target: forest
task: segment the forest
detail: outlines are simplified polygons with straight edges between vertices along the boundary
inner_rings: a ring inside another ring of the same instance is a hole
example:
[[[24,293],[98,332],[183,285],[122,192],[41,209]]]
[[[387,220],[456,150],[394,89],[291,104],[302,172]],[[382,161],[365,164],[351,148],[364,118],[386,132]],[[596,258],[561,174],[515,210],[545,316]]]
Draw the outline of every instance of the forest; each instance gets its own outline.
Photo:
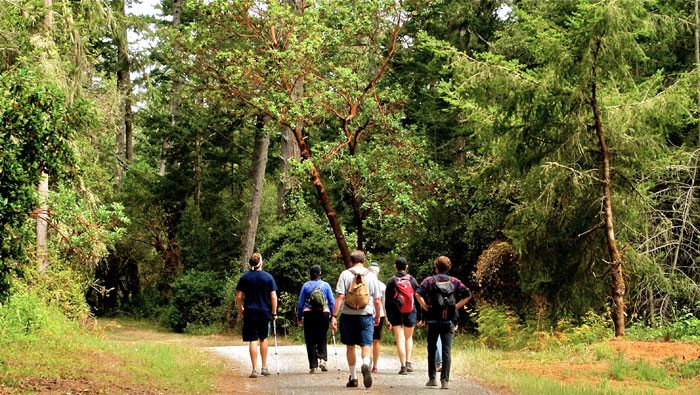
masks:
[[[261,253],[280,290],[281,326],[294,333],[294,307],[310,266],[319,264],[332,287],[356,248],[381,265],[383,280],[392,275],[395,258],[405,255],[417,280],[430,274],[435,257],[446,254],[454,264],[451,274],[461,279],[476,295],[461,317],[469,335],[497,347],[504,333],[557,334],[592,325],[603,339],[652,330],[678,340],[700,341],[700,25],[697,0],[161,0],[152,16],[130,13],[139,0],[0,0],[0,339],[43,329],[42,310],[55,309],[69,320],[83,324],[99,317],[132,317],[157,322],[177,333],[222,333],[236,325],[235,289],[253,251]]]

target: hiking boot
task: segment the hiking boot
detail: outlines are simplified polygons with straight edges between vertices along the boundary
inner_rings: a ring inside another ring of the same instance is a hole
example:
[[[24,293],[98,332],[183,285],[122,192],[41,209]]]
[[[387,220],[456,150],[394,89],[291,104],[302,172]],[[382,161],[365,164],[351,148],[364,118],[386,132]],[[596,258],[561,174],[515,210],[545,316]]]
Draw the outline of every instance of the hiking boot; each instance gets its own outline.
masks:
[[[413,372],[413,371],[412,367],[411,362],[406,362],[406,372],[411,373],[409,372]]]
[[[355,379],[350,378],[353,376],[349,376],[349,380],[347,384],[346,383],[346,387],[358,387],[358,381],[359,380]]]
[[[438,385],[436,379],[432,378],[426,383],[426,386],[436,386]]]
[[[251,375],[250,373],[249,378],[258,378],[258,372],[256,370],[252,370]]]
[[[400,375],[406,375],[407,373],[407,368],[405,367],[401,367],[400,371],[397,373]]]
[[[367,364],[363,364],[361,368],[361,370],[363,377],[363,383],[365,387],[366,388],[370,388],[372,385],[372,379],[370,369],[368,365]]]
[[[261,367],[261,375],[265,376],[269,376],[270,374],[267,367],[263,367],[262,369]]]
[[[316,368],[311,368],[309,371],[310,374],[315,374],[316,372]]]
[[[441,389],[449,389],[448,382],[447,380],[443,380],[442,382],[441,380]]]
[[[324,372],[328,371],[327,367],[326,366],[326,361],[321,359],[320,361],[319,359],[319,366],[320,370]]]

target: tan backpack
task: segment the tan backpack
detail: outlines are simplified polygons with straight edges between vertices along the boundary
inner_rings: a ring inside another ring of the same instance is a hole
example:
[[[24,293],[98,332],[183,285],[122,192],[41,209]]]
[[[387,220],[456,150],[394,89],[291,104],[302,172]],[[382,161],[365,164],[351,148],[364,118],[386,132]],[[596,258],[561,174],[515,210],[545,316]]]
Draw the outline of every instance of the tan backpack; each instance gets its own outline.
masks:
[[[352,309],[357,310],[364,309],[369,303],[369,293],[367,285],[365,282],[365,275],[370,271],[365,270],[364,274],[360,274],[352,270],[349,271],[355,275],[350,286],[345,295],[345,304]]]

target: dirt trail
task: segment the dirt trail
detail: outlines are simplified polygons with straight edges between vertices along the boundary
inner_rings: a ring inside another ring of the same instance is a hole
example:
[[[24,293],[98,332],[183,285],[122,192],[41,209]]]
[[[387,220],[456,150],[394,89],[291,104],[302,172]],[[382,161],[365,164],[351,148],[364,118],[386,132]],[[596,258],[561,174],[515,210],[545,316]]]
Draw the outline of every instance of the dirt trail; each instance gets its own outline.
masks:
[[[465,378],[451,374],[450,390],[444,391],[437,387],[426,387],[427,378],[427,363],[420,361],[413,363],[414,372],[408,375],[397,375],[400,366],[397,358],[394,354],[381,356],[378,365],[378,373],[373,374],[373,386],[365,390],[360,376],[359,388],[345,388],[349,375],[345,355],[345,347],[338,344],[338,359],[340,366],[339,372],[333,346],[329,347],[328,372],[319,372],[315,374],[309,374],[308,363],[304,345],[286,346],[279,346],[277,357],[271,343],[268,358],[268,367],[272,375],[255,379],[246,378],[250,372],[250,361],[247,346],[210,347],[213,351],[229,359],[235,371],[242,379],[235,382],[239,387],[230,393],[238,393],[242,388],[247,393],[284,394],[348,394],[352,393],[411,394],[455,393],[481,395],[493,394],[495,393]],[[277,374],[277,359],[279,359],[279,374]]]

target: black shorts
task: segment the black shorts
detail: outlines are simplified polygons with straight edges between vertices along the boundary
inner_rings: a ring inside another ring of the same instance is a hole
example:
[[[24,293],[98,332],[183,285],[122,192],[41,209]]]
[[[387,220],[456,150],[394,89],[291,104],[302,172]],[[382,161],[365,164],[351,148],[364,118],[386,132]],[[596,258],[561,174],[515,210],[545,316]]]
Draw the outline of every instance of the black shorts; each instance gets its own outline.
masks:
[[[393,315],[388,317],[391,325],[395,326],[414,327],[417,322],[417,313],[414,309],[414,311],[410,313],[400,313],[397,315]]]
[[[270,328],[270,320],[265,318],[248,317],[244,315],[243,322],[243,326],[242,333],[243,341],[249,341],[264,340],[268,337]]]
[[[381,340],[383,328],[385,324],[385,317],[381,317],[378,325],[374,327],[373,338],[373,340]]]

